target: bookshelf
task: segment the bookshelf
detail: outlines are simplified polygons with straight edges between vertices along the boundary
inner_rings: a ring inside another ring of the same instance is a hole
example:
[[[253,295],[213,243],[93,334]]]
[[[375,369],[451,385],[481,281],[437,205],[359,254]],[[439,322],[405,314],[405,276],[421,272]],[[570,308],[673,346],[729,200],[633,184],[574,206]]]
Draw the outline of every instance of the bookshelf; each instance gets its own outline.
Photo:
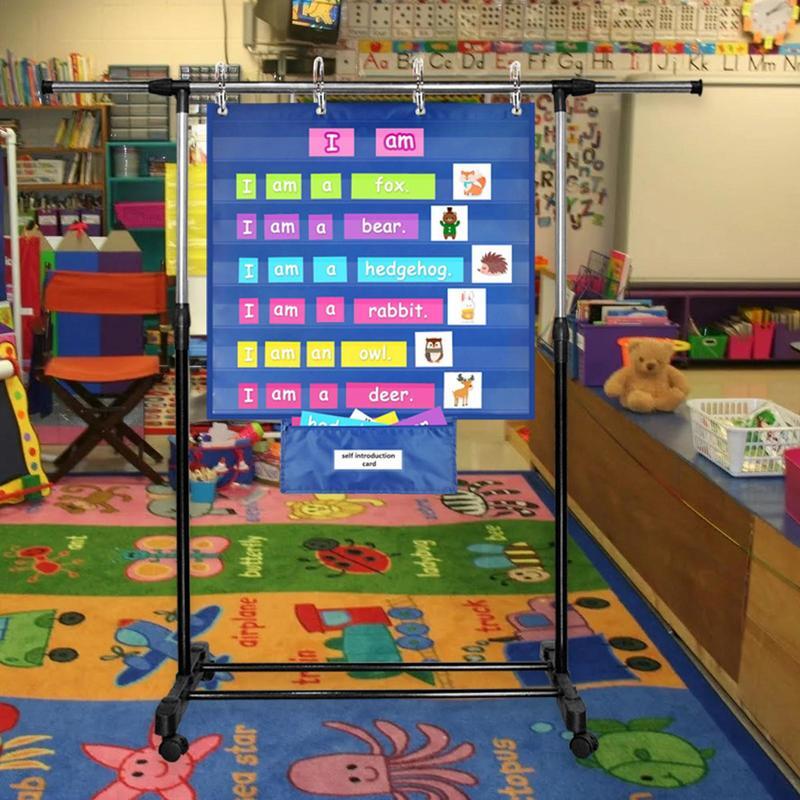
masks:
[[[121,202],[164,201],[164,187],[165,175],[148,175],[149,158],[154,157],[174,163],[176,156],[176,146],[175,142],[151,140],[129,141],[110,140],[106,145],[106,162],[105,166],[107,203],[105,213],[106,230],[128,229],[143,253],[143,266],[145,271],[156,271],[162,269],[165,261],[165,227],[149,226],[125,226],[120,223],[115,212],[115,204]],[[139,159],[139,171],[137,175],[115,176],[114,161],[115,150],[123,146],[137,149]]]
[[[100,183],[74,183],[18,183],[18,190],[21,192],[38,192],[42,193],[65,192],[104,192],[104,184]]]
[[[21,178],[18,183],[18,192],[22,195],[29,195],[36,203],[36,198],[43,195],[55,196],[57,201],[70,202],[70,196],[74,196],[73,203],[79,206],[83,204],[77,195],[96,195],[101,218],[105,218],[106,200],[105,161],[103,155],[109,134],[109,104],[89,104],[75,105],[62,105],[0,106],[0,119],[18,121],[18,158],[23,159],[56,159],[65,161],[65,174],[73,157],[86,158],[92,156],[92,180],[78,180],[47,183],[26,181]],[[61,119],[73,117],[74,112],[87,112],[100,118],[96,144],[89,146],[72,146],[54,143]],[[20,219],[36,214],[26,205],[20,208]]]
[[[628,289],[627,296],[632,299],[651,298],[655,302],[666,306],[671,320],[680,325],[679,338],[686,339],[689,335],[689,322],[691,318],[701,329],[712,326],[720,320],[737,312],[741,305],[751,306],[800,308],[800,282],[789,282],[777,284],[751,282],[745,283],[686,283],[634,282]],[[675,363],[699,364],[704,367],[741,365],[748,366],[787,364],[796,365],[800,362],[800,353],[795,354],[790,345],[779,347],[779,352],[766,359],[745,358],[692,358],[680,353],[676,355]],[[787,336],[790,342],[800,341],[800,331]],[[775,341],[786,338],[785,332],[776,330]]]
[[[50,147],[46,146],[32,146],[30,147],[18,147],[16,151],[20,154],[65,154],[81,152],[84,153],[103,153],[103,147],[76,147],[54,146]]]

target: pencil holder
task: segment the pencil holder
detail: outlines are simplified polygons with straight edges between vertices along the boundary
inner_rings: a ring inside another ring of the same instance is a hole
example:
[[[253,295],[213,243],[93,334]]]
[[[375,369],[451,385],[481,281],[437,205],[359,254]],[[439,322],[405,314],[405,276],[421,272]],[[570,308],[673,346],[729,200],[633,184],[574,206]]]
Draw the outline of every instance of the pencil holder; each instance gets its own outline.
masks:
[[[281,444],[281,491],[287,493],[442,494],[456,492],[456,424],[452,422],[442,426],[374,426],[356,427],[283,425]]]
[[[198,481],[190,480],[190,498],[192,502],[204,504],[208,504],[213,503],[216,493],[216,481]]]

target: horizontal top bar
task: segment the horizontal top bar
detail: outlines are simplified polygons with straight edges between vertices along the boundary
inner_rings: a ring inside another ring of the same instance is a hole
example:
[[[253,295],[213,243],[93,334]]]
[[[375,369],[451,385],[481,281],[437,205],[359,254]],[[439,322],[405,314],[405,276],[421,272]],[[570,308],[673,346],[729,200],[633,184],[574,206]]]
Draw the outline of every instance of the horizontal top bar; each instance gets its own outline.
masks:
[[[584,81],[593,84],[596,93],[683,93],[700,94],[702,90],[702,81],[629,82],[625,81]],[[352,81],[326,81],[323,88],[327,94],[412,94],[417,88],[416,82]],[[423,83],[423,92],[429,95],[452,94],[499,93],[511,94],[516,89],[510,81],[463,81],[441,82],[432,81]],[[149,93],[149,83],[139,81],[73,82],[57,81],[48,86],[53,93],[74,92],[130,93]],[[312,81],[287,82],[227,82],[224,87],[228,93],[237,94],[255,93],[260,94],[313,94],[317,85]],[[558,85],[570,82],[559,79],[534,82],[522,82],[519,87],[522,92],[528,94],[552,94]],[[216,82],[174,81],[175,86],[188,87],[190,94],[212,95],[219,89]]]

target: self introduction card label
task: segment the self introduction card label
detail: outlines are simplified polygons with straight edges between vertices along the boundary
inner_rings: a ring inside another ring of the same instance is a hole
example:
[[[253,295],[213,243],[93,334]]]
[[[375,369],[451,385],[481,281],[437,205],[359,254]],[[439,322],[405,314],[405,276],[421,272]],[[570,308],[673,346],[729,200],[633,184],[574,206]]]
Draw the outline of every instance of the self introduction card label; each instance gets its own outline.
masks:
[[[331,103],[322,119],[306,104],[242,104],[230,107],[227,116],[208,114],[208,213],[209,417],[219,418],[291,417],[301,408],[318,415],[347,415],[357,407],[373,417],[391,409],[416,415],[439,406],[449,418],[531,418],[533,411],[534,300],[532,115],[513,116],[509,105],[430,103],[424,118],[415,116],[413,103]]]
[[[403,470],[403,450],[372,450],[368,451],[352,450],[334,450],[334,470]]]

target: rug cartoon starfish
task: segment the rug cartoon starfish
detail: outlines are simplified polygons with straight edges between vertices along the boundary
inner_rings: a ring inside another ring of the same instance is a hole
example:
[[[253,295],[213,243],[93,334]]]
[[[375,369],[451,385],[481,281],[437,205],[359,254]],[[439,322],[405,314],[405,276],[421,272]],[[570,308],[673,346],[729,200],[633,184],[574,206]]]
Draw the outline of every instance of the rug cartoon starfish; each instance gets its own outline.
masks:
[[[149,745],[137,750],[126,747],[107,744],[83,744],[82,748],[90,759],[117,772],[117,779],[100,791],[92,796],[92,800],[135,800],[151,792],[163,800],[196,800],[196,793],[188,781],[196,765],[220,745],[222,738],[219,734],[201,737],[190,744],[188,752],[175,763],[166,762],[158,753],[159,739],[151,726],[149,738]]]

